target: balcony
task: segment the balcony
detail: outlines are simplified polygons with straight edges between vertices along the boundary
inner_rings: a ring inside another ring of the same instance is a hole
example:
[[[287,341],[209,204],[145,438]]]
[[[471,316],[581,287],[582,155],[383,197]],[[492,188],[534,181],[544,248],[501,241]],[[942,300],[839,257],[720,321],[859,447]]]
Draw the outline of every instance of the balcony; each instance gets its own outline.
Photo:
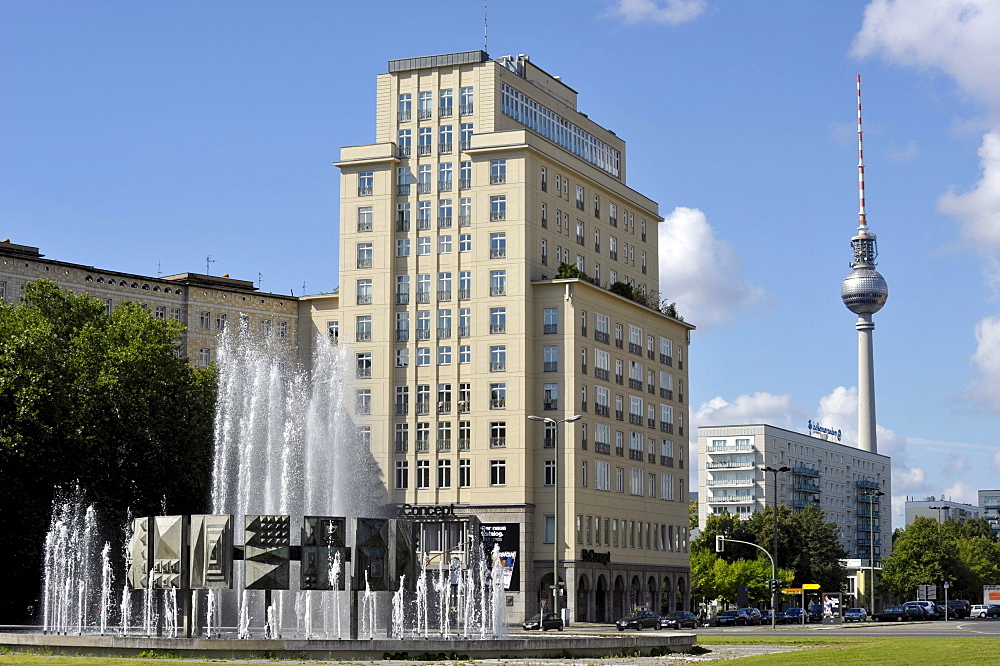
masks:
[[[405,219],[403,220],[397,220],[396,225],[396,232],[406,232],[410,231],[410,219]]]
[[[755,498],[754,495],[731,495],[719,496],[709,495],[708,500],[708,504],[748,504],[753,503]]]
[[[621,421],[625,420],[624,419],[624,414],[623,410],[616,409],[615,412],[615,416],[616,420]]]
[[[418,304],[430,304],[430,291],[418,291],[416,295]]]
[[[793,490],[811,493],[815,494],[819,494],[821,491],[820,487],[817,485],[809,483],[797,482],[793,482],[792,486]]]
[[[635,450],[630,449],[628,458],[632,460],[643,461],[643,451],[639,450]]]
[[[490,400],[489,407],[492,410],[501,410],[506,409],[506,398],[493,398]]]
[[[439,401],[437,404],[437,414],[450,414],[452,407],[452,403],[449,401]]]
[[[543,448],[555,448],[555,441],[554,437],[550,436],[543,436]]]
[[[466,190],[471,188],[471,178],[459,178],[459,190]]]
[[[357,268],[361,269],[364,268],[372,268],[373,262],[372,257],[359,257],[357,263]]]
[[[416,331],[416,340],[423,341],[430,340],[430,328],[418,328]]]
[[[615,343],[615,347],[619,349],[623,349],[623,340],[620,338],[616,338]]]
[[[753,461],[719,461],[717,462],[710,462],[706,464],[706,469],[751,469],[755,467]]]
[[[750,487],[754,485],[754,480],[749,478],[739,478],[737,479],[710,479],[706,481],[706,485],[710,487]]]
[[[672,357],[661,353],[659,356],[660,363],[672,367],[673,363]]]
[[[458,405],[458,411],[460,414],[469,412],[469,401],[466,399],[462,400],[459,400]]]
[[[643,423],[643,417],[641,414],[637,414],[629,413],[629,423],[633,425],[637,425],[641,426]]]
[[[425,440],[419,440],[415,442],[415,453],[429,453],[429,442]]]
[[[452,294],[451,290],[439,290],[437,294],[437,300],[440,302],[446,302],[452,300]]]
[[[448,118],[452,117],[453,111],[453,107],[449,105],[450,106],[443,106],[439,107],[439,118]]]
[[[629,388],[633,390],[642,391],[643,388],[642,381],[638,379],[630,378],[628,384]]]
[[[595,453],[606,455],[610,455],[610,444],[606,442],[595,442],[595,448],[594,446]]]
[[[440,142],[439,145],[439,154],[448,154],[452,153],[453,147],[452,142]]]
[[[642,356],[642,349],[641,345],[629,341],[629,353],[636,354],[634,355]]]
[[[471,226],[471,215],[467,214],[459,215],[459,227],[466,227]]]
[[[411,112],[407,110],[408,111],[398,111],[398,122],[409,122],[411,119]]]
[[[417,184],[417,194],[426,194],[430,193],[431,189],[431,183],[427,182],[421,182]]]
[[[505,361],[491,361],[490,364],[490,372],[505,372],[506,368],[506,364]]]
[[[707,453],[727,453],[752,452],[756,449],[752,444],[747,445],[743,444],[735,445],[737,444],[715,445],[709,444],[706,448]]]
[[[438,339],[446,339],[451,337],[452,333],[451,327],[438,327],[437,331],[437,335]]]
[[[372,374],[372,371],[370,366],[366,367],[358,367],[356,373],[356,378],[371,378]]]
[[[410,194],[410,184],[398,184],[397,187],[397,195],[404,196]]]
[[[474,106],[471,102],[467,104],[460,104],[460,115],[464,116],[473,114]]]
[[[506,212],[502,210],[498,211],[491,211],[490,216],[490,221],[506,221]]]
[[[855,482],[856,488],[864,488],[879,489],[879,485],[875,481],[867,479],[859,480]]]
[[[358,196],[373,196],[373,188],[369,186],[358,186]]]
[[[399,146],[398,151],[398,157],[403,158],[409,158],[411,153],[410,147]]]
[[[673,423],[660,421],[660,430],[665,433],[672,434],[674,433]]]
[[[647,418],[647,427],[651,429],[655,429],[656,427],[656,422],[655,418]]]
[[[661,456],[660,462],[662,466],[673,467],[674,465],[674,457],[667,457]]]
[[[460,143],[460,150],[467,151],[471,146],[471,140],[461,140]]]
[[[819,477],[820,475],[819,470],[810,467],[802,466],[797,466],[792,468],[792,474],[796,475],[814,477]]]
[[[394,453],[408,453],[408,442],[399,440],[394,441]]]
[[[410,295],[408,291],[404,293],[397,293],[395,299],[395,303],[398,305],[408,305],[410,301]]]
[[[550,323],[551,324],[543,324],[543,334],[558,334],[558,324],[554,324]]]
[[[506,258],[506,252],[505,248],[491,248],[490,255],[490,259],[497,259]]]
[[[432,149],[430,145],[418,145],[418,156],[427,156],[431,155]]]
[[[458,338],[466,338],[470,337],[470,326],[458,326]]]
[[[461,439],[461,437],[458,441],[458,451],[470,451],[470,440],[466,438],[467,439]]]
[[[443,439],[438,439],[436,448],[437,452],[451,452],[451,440]]]
[[[432,113],[430,109],[418,109],[418,120],[426,120],[431,119]]]
[[[372,333],[369,331],[358,331],[356,335],[356,341],[361,342],[368,342],[372,340]]]
[[[505,174],[493,174],[490,178],[490,185],[506,184],[506,179]]]
[[[506,290],[505,286],[491,286],[490,293],[491,296],[506,296]]]
[[[609,333],[595,330],[594,334],[594,338],[597,342],[601,342],[605,344],[609,344],[610,338]]]
[[[595,379],[606,381],[610,381],[610,373],[608,369],[595,367],[594,371],[594,375]]]
[[[624,379],[622,374],[616,374],[615,377],[615,383],[619,385],[623,385]]]
[[[428,230],[431,228],[430,217],[419,217],[417,221],[417,230]]]
[[[505,323],[490,323],[490,334],[502,334],[506,333],[506,327]]]
[[[356,404],[356,415],[370,415],[371,411],[370,410],[371,408],[369,403],[365,402]]]
[[[551,399],[549,400],[543,400],[543,409],[547,411],[558,410],[558,399]]]
[[[357,297],[357,305],[370,305],[372,302],[372,294],[358,294]]]
[[[506,448],[506,437],[490,437],[490,448]]]
[[[600,404],[595,402],[595,407],[594,411],[595,415],[600,416],[607,417],[610,413],[610,409],[608,405]]]
[[[358,222],[357,227],[357,232],[368,232],[372,231],[373,226],[371,220],[363,220]]]
[[[438,216],[438,229],[445,228],[452,228],[452,216]]]
[[[558,361],[546,361],[543,365],[543,372],[558,372]]]

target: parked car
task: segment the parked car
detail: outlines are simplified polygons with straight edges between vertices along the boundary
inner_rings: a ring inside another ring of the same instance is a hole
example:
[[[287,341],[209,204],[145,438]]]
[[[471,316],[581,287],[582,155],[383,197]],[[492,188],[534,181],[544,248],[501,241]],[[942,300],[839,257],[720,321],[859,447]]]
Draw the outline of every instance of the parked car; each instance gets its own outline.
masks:
[[[772,610],[768,609],[764,609],[760,611],[761,615],[762,624],[767,625],[771,624],[771,620]],[[787,620],[784,612],[779,610],[777,611],[773,611],[774,615],[774,624],[785,624]]]
[[[968,618],[971,614],[971,606],[969,600],[948,600],[947,606],[955,610],[955,616],[958,618]]]
[[[908,607],[904,606],[892,606],[886,607],[881,611],[872,615],[873,619],[878,622],[887,621],[920,620],[924,618],[923,610],[917,606]]]
[[[731,626],[748,626],[750,623],[750,617],[743,608],[738,610],[729,610],[720,612],[716,618],[716,624],[718,627]]]
[[[843,619],[845,622],[849,622],[853,621],[860,622],[866,621],[868,616],[867,611],[863,608],[857,607],[859,608],[849,608],[844,614]]]
[[[631,613],[618,620],[616,624],[619,631],[623,631],[627,628],[631,628],[639,631],[644,628],[649,628],[658,629],[662,628],[661,619],[659,615],[651,611],[639,610]]]
[[[809,607],[808,616],[808,622],[816,623],[820,623],[823,621],[824,613],[824,608],[822,604],[814,604]]]
[[[523,623],[524,630],[539,630],[546,631],[551,629],[555,629],[562,631],[564,627],[563,621],[559,614],[552,613],[548,613],[543,615],[537,614]]]
[[[761,611],[755,608],[748,608],[740,609],[746,612],[749,618],[749,625],[760,625],[763,623]]]
[[[804,622],[803,618],[807,615],[805,609],[798,607],[786,609],[785,614],[786,622],[789,624],[801,624]]]
[[[977,618],[982,618],[986,617],[988,606],[986,605],[972,605],[970,609],[970,617]]]
[[[992,604],[988,606],[987,611],[985,617],[1000,618],[1000,605],[996,604]]]
[[[661,618],[662,626],[667,628],[680,629],[686,626],[695,629],[698,624],[698,619],[695,614],[687,611],[677,611],[673,616]]]
[[[912,601],[904,603],[904,608],[918,609],[922,614],[922,619],[929,620],[937,619],[937,613],[936,604],[930,601]]]
[[[946,606],[937,603],[936,608],[938,618],[943,618],[947,615],[947,619],[958,619],[959,617],[957,609],[951,607],[950,605],[946,607]]]

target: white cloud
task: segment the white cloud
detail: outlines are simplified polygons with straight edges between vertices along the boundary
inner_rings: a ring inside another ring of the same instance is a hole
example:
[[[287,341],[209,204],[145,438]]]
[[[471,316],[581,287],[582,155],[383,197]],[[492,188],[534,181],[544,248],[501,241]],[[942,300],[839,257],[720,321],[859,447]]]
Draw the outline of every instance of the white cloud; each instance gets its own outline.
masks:
[[[607,12],[609,16],[621,18],[628,24],[647,23],[654,23],[668,25],[677,25],[693,21],[705,13],[708,7],[707,0],[615,0]]]
[[[720,396],[702,404],[692,416],[692,428],[694,437],[698,427],[712,425],[765,424],[791,429],[794,409],[791,404],[791,396],[758,392],[751,395],[740,395],[731,403]]]
[[[740,258],[729,243],[716,237],[703,212],[697,209],[678,207],[673,210],[659,226],[660,293],[662,298],[676,303],[680,313],[686,320],[703,329],[733,320],[739,310],[752,309],[765,299],[765,290],[746,282]]]
[[[1000,451],[996,451],[993,456],[991,468],[991,472],[996,474],[1000,474]]]
[[[955,455],[944,469],[943,472],[946,475],[953,475],[966,471],[968,464],[968,457],[961,455]]]
[[[978,505],[978,491],[970,485],[962,481],[957,481],[954,485],[944,490],[943,497],[947,498],[949,501],[966,503],[967,504]]]
[[[855,39],[853,50],[856,56],[868,56],[879,53],[887,60],[900,65],[939,70],[954,79],[966,93],[987,103],[995,110],[1000,109],[1000,39],[1000,4],[994,0],[873,0],[866,8],[862,27]]]
[[[989,256],[995,255],[1000,249],[1000,129],[985,133],[978,153],[982,170],[982,176],[972,189],[963,193],[956,193],[953,189],[939,198],[938,209],[959,221],[961,225],[960,234],[966,243]]]
[[[985,411],[1000,411],[1000,317],[988,317],[978,323],[975,330],[977,348],[970,360],[977,369],[978,375],[959,396],[963,400],[973,403],[979,408]]]

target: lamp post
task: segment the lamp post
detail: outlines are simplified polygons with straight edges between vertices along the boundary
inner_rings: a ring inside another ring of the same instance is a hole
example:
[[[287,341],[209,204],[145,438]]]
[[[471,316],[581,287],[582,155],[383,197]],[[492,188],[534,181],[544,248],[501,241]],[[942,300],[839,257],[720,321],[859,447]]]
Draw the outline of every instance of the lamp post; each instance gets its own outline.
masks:
[[[778,541],[777,490],[777,474],[791,471],[788,466],[776,467],[764,466],[764,472],[771,472],[773,476],[774,512],[774,526],[772,572],[772,581],[777,581],[777,576]],[[772,593],[771,597],[772,605],[771,613],[772,621],[772,630],[775,626],[775,617],[777,602],[777,592],[776,583],[772,582]]]
[[[558,578],[559,559],[559,487],[558,478],[559,462],[558,439],[558,425],[576,421],[582,418],[582,415],[576,415],[559,420],[548,417],[529,415],[527,419],[553,425],[554,468],[553,473],[554,500],[553,511],[553,574],[552,601],[553,613],[559,614],[558,602],[559,584]]]
[[[937,510],[938,514],[938,533],[940,533],[940,527],[942,523],[942,513],[941,515],[942,510],[946,511],[950,509],[951,507],[947,505],[940,506],[931,506],[927,508],[934,510]]]
[[[870,541],[869,545],[871,586],[868,596],[869,607],[872,614],[875,614],[875,605],[874,601],[875,597],[874,549],[874,498],[884,496],[885,492],[871,488],[862,489],[862,494],[868,496],[869,502],[870,532]]]

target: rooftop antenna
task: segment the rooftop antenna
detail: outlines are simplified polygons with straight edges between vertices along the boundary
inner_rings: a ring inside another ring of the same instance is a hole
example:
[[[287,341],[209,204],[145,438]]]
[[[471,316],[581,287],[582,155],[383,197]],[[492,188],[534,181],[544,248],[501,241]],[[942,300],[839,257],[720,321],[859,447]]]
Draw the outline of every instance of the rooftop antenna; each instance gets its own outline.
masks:
[[[215,262],[214,258],[213,260],[210,255],[206,255],[206,274],[210,275],[210,265],[211,263],[215,263]]]
[[[157,275],[158,278],[162,276],[161,264],[162,263],[158,261],[157,266],[158,266]]]
[[[862,113],[861,94],[861,78],[859,73],[857,76],[857,120],[858,150],[859,158],[858,167],[859,189],[859,235],[867,235],[867,224],[865,202],[863,149]]]
[[[258,290],[260,290],[262,285],[262,275],[259,271],[258,273]]]
[[[484,24],[484,52],[488,53],[488,47],[487,49],[488,39],[487,11],[488,0],[484,0],[483,4]]]

